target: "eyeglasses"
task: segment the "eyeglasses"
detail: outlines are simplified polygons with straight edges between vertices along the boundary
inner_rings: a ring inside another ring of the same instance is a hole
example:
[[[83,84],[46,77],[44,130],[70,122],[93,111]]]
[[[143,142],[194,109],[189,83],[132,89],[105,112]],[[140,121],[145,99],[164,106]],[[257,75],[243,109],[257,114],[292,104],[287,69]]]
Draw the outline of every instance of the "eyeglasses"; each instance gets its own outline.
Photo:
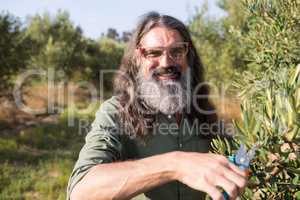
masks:
[[[175,61],[180,61],[187,55],[188,51],[188,42],[178,42],[166,47],[142,47],[138,47],[143,57],[148,60],[152,61],[156,61],[160,59],[162,55],[166,52],[167,57],[168,56]]]

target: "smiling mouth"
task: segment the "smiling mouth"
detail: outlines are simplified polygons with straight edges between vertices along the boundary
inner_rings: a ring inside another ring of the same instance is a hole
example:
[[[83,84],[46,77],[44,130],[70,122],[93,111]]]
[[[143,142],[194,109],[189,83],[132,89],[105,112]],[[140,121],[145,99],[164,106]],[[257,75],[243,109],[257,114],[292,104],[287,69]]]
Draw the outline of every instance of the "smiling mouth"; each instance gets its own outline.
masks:
[[[180,78],[181,74],[181,73],[178,69],[178,68],[174,66],[169,66],[171,67],[163,68],[159,68],[154,71],[153,75],[156,79],[163,80],[178,80]]]
[[[175,80],[179,79],[179,75],[177,74],[161,74],[163,75],[158,75],[157,78],[161,80]]]

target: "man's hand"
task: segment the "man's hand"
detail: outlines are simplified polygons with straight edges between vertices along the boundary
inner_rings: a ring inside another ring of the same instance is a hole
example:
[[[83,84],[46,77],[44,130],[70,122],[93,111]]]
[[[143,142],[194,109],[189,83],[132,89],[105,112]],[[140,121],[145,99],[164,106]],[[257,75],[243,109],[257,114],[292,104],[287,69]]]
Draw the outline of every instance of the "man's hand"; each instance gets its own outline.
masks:
[[[176,152],[177,163],[176,168],[176,173],[177,180],[185,184],[194,189],[205,192],[211,196],[215,200],[224,200],[222,193],[218,188],[219,187],[223,188],[228,194],[232,199],[236,199],[237,196],[242,193],[247,183],[247,173],[228,161],[226,157],[220,155],[205,153],[179,152]]]

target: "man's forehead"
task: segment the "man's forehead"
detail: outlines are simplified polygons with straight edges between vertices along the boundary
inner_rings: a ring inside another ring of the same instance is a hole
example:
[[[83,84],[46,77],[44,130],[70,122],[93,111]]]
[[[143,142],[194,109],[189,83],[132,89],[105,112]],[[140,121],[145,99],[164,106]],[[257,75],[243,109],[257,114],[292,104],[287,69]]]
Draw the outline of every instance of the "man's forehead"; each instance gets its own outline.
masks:
[[[142,37],[140,44],[143,46],[149,47],[164,46],[168,46],[177,42],[183,42],[183,39],[179,32],[176,30],[164,27],[156,27],[154,28],[153,28],[147,33]]]

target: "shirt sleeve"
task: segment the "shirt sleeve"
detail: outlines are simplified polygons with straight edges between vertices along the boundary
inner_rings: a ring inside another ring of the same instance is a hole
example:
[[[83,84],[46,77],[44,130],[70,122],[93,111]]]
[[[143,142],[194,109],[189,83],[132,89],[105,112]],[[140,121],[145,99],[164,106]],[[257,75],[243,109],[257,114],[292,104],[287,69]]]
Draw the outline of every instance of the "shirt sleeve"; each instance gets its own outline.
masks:
[[[67,200],[69,200],[70,194],[75,185],[86,175],[93,166],[103,163],[108,163],[116,161],[121,159],[122,145],[120,140],[118,120],[117,119],[117,110],[115,105],[108,100],[102,104],[96,114],[96,118],[92,124],[92,128],[85,138],[85,143],[80,152],[78,159],[76,163],[69,179],[67,190]]]

